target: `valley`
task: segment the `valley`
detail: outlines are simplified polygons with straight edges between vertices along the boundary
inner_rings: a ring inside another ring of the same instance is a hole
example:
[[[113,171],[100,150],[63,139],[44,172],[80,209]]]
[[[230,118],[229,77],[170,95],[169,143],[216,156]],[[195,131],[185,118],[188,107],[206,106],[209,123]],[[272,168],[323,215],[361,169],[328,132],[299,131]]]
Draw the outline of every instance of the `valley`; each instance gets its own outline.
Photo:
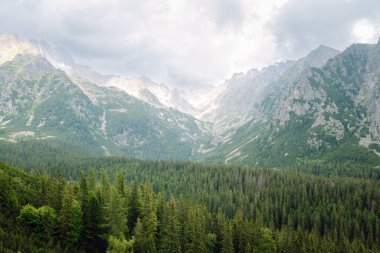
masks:
[[[252,69],[245,73],[235,74],[222,84],[204,89],[184,91],[169,88],[164,84],[158,84],[147,77],[131,78],[102,74],[90,67],[76,63],[66,50],[51,45],[45,41],[23,41],[12,35],[2,35],[0,40],[2,57],[0,72],[2,83],[0,105],[1,140],[11,142],[56,139],[80,146],[85,152],[97,155],[126,155],[138,158],[176,160],[190,160],[223,163],[252,164],[263,166],[277,166],[294,164],[299,159],[355,162],[349,155],[359,152],[362,156],[360,163],[378,163],[380,142],[379,127],[379,81],[378,63],[380,58],[379,45],[352,45],[342,52],[325,46],[320,46],[299,60],[276,63],[261,70]]]
[[[243,73],[236,73],[222,83],[202,88],[184,90],[157,83],[147,76],[129,77],[101,73],[89,66],[77,63],[68,51],[43,40],[23,40],[14,35],[2,34],[0,38],[0,252],[161,252],[165,253],[238,252],[380,252],[380,44],[354,44],[342,51],[321,45],[300,59],[277,62],[261,69],[251,69]]]

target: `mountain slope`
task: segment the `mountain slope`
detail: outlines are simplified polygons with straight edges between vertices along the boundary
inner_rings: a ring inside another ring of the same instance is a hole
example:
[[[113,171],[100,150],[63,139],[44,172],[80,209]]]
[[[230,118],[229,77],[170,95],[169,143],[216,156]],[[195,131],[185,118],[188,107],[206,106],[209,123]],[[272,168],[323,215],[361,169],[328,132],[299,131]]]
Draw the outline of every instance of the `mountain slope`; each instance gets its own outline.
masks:
[[[0,40],[0,139],[9,143],[15,142],[20,143],[33,142],[30,147],[41,144],[41,151],[50,146],[72,146],[71,150],[86,155],[127,155],[140,158],[159,159],[188,159],[217,162],[251,164],[266,166],[286,166],[305,159],[329,161],[345,161],[368,164],[378,164],[380,151],[380,67],[380,45],[353,45],[341,53],[325,46],[321,46],[299,60],[277,63],[261,70],[251,70],[244,74],[236,74],[222,85],[199,91],[186,92],[168,88],[162,84],[158,84],[146,77],[132,78],[104,75],[87,66],[77,64],[67,51],[61,48],[55,48],[46,42],[24,42],[11,35],[1,35]],[[204,120],[199,120],[181,111],[189,112]]]
[[[323,159],[333,161],[348,161],[364,163],[377,163],[379,159],[376,149],[379,143],[378,125],[380,77],[378,69],[379,45],[353,45],[340,54],[329,60],[325,57],[317,57],[315,52],[302,59],[280,77],[275,85],[279,88],[266,96],[258,107],[259,111],[265,112],[240,127],[226,132],[220,137],[221,141],[214,141],[203,147],[206,151],[206,160],[257,164],[269,166],[282,166],[293,163],[298,159]],[[323,58],[327,61],[324,65],[314,63],[315,67],[303,63],[311,56],[319,62]]]
[[[170,89],[164,84],[159,84],[154,82],[149,78],[144,76],[140,77],[130,78],[114,75],[104,75],[89,66],[76,63],[72,56],[63,48],[50,45],[47,41],[43,40],[39,41],[35,40],[31,40],[31,45],[16,38],[15,41],[20,44],[23,43],[30,46],[34,46],[36,50],[56,68],[58,68],[64,71],[71,77],[75,78],[80,77],[100,86],[109,87],[116,87],[123,90],[132,96],[158,108],[169,107],[192,115],[196,115],[196,109],[190,104],[182,93],[175,89]]]
[[[73,145],[78,145],[94,154],[125,154],[147,158],[186,159],[190,157],[199,138],[207,134],[202,128],[200,122],[188,115],[169,108],[157,108],[137,99],[118,89],[114,88],[99,87],[85,80],[75,79],[74,83],[63,71],[55,69],[46,59],[38,55],[22,54],[0,66],[0,122],[1,126],[0,137],[4,140],[14,142],[27,139],[34,140],[52,139],[63,140]]]
[[[0,67],[1,113],[1,137],[14,142],[18,139],[31,137],[39,139],[55,138],[59,136],[67,138],[68,141],[78,141],[89,147],[95,147],[96,143],[89,129],[95,129],[100,126],[99,121],[97,121],[97,108],[91,107],[91,102],[80,90],[77,86],[72,83],[62,71],[55,70],[43,57],[25,54],[27,55],[19,55],[13,60],[4,64]],[[70,134],[75,132],[75,137]]]

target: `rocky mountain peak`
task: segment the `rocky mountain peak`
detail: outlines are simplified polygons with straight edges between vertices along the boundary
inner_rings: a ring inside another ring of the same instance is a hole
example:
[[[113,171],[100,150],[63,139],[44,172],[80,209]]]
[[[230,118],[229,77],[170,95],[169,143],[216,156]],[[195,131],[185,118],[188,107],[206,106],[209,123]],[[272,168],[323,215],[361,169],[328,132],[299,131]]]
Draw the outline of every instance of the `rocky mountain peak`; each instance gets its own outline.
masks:
[[[320,46],[312,51],[304,58],[307,63],[308,64],[313,67],[320,67],[324,65],[328,59],[332,58],[339,54],[341,52],[335,49],[324,45],[320,45]]]
[[[4,64],[3,63],[11,60],[18,54],[25,54],[23,53],[32,54],[38,54],[38,50],[32,45],[19,39],[16,35],[8,34],[0,34],[0,64]]]
[[[39,49],[42,56],[46,58],[51,62],[53,62],[57,65],[64,65],[68,67],[72,67],[76,64],[75,61],[72,56],[65,48],[52,46],[50,43],[45,40],[38,41],[36,40],[31,40],[29,41]]]

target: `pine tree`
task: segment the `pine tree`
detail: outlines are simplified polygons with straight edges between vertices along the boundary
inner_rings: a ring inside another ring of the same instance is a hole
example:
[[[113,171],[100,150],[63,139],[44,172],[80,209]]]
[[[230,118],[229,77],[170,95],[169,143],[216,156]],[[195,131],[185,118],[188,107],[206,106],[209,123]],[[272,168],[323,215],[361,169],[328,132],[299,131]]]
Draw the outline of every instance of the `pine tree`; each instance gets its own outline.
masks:
[[[54,198],[54,204],[53,208],[56,210],[60,210],[62,207],[62,201],[65,187],[66,188],[67,183],[63,175],[60,175],[58,179],[58,181],[57,186],[55,191],[56,191]]]
[[[138,218],[140,214],[141,206],[141,192],[137,183],[134,183],[129,200],[128,207],[129,207],[128,212],[128,227],[130,230],[130,232],[132,232],[136,224]]]
[[[87,218],[84,224],[82,236],[83,240],[82,241],[84,247],[87,251],[96,252],[101,252],[105,250],[106,245],[106,241],[104,240],[105,236],[105,232],[103,226],[103,211],[98,199],[93,192],[90,192],[88,199],[88,206],[86,218]]]
[[[188,210],[186,219],[184,225],[184,251],[187,253],[194,253],[205,252],[207,251],[206,242],[206,222],[205,211],[202,207],[195,205],[196,206],[191,206]]]
[[[266,252],[269,253],[276,252],[276,246],[275,242],[272,237],[270,230],[267,228],[261,228],[260,231],[260,235],[258,243],[257,251],[259,252],[266,253]]]
[[[158,221],[157,216],[157,208],[156,201],[154,196],[154,192],[150,190],[150,189],[147,185],[143,185],[143,199],[141,209],[141,221],[143,229],[142,231],[143,233],[142,242],[139,243],[143,246],[143,252],[150,252],[152,253],[157,252],[157,244],[156,240],[157,236]],[[137,240],[139,238],[136,238],[136,242]]]
[[[66,235],[69,229],[68,218],[70,212],[70,208],[74,199],[74,197],[71,193],[69,189],[69,186],[65,186],[63,190],[62,202],[61,206],[63,207],[60,210],[58,220],[59,220],[60,228],[59,234],[60,234],[61,239],[65,241],[66,239]]]
[[[205,244],[206,244],[207,251],[205,252],[210,253],[211,253],[215,251],[216,246],[217,242],[217,238],[216,234],[212,233],[208,233],[206,236]]]
[[[100,172],[100,176],[101,192],[102,198],[105,205],[109,205],[108,204],[110,200],[111,190],[110,181],[109,183],[109,178],[106,171],[103,168]]]
[[[119,194],[123,197],[125,197],[126,193],[125,176],[125,174],[124,173],[119,171],[119,172],[116,173],[115,183],[115,187]]]
[[[107,209],[108,209],[108,221],[110,229],[110,235],[114,236],[116,238],[121,239],[125,239],[125,235],[127,231],[127,211],[125,207],[124,206],[124,201],[121,196],[118,192],[117,190],[113,189],[111,193],[111,197],[109,205]]]
[[[83,222],[85,223],[87,220],[87,213],[88,191],[87,181],[82,171],[81,170],[80,175],[79,184],[80,190],[81,206]]]
[[[162,234],[160,244],[160,252],[165,253],[181,253],[181,243],[180,239],[181,231],[181,225],[179,221],[178,214],[177,205],[175,199],[171,198],[164,210],[162,224]]]
[[[108,244],[107,253],[132,253],[134,252],[133,248],[134,244],[134,238],[133,238],[130,240],[122,239],[115,237],[111,235],[108,239]]]
[[[157,230],[158,226],[157,211],[157,205],[156,200],[154,196],[154,192],[150,190],[149,185],[143,185],[142,188],[141,202],[141,206],[139,212],[140,214],[137,221],[134,231],[135,240],[136,244],[136,248],[138,252],[157,252]]]
[[[135,240],[134,248],[136,252],[143,252],[144,246],[145,248],[144,239],[144,230],[143,225],[140,219],[141,218],[137,218],[136,225],[133,232]]]
[[[292,252],[292,239],[289,235],[288,227],[284,225],[283,225],[277,235],[276,242],[278,251],[283,252]]]
[[[91,191],[95,191],[96,183],[97,179],[96,181],[96,174],[94,169],[92,168],[90,168],[87,175],[87,181],[88,189],[89,193]]]
[[[217,238],[217,251],[220,252],[225,253],[229,253],[234,251],[233,248],[232,233],[230,225],[222,211],[219,208],[216,218],[215,222]]]
[[[236,252],[242,253],[247,252],[246,246],[248,242],[248,235],[246,229],[246,227],[243,216],[243,213],[241,209],[238,209],[233,220],[233,241],[234,247]]]
[[[81,206],[79,202],[74,199],[74,192],[73,185],[71,184],[63,189],[63,194],[61,208],[59,217],[60,229],[60,234],[61,238],[65,241],[71,246],[75,245],[78,241],[80,237],[81,231],[83,226],[82,221],[82,215]]]

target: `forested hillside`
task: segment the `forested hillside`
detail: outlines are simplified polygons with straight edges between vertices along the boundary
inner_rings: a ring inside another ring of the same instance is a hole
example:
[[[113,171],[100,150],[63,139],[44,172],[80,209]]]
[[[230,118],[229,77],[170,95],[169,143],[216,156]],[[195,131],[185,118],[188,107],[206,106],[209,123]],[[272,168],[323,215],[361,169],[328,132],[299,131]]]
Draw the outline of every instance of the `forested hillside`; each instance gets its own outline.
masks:
[[[66,50],[55,49],[47,43],[25,41],[14,36],[0,34],[0,136],[1,146],[28,141],[48,146],[55,142],[55,149],[71,150],[73,146],[81,155],[100,156],[125,155],[141,159],[187,160],[217,163],[255,165],[262,167],[280,167],[293,166],[300,160],[323,161],[327,163],[344,162],[357,165],[376,166],[380,163],[380,131],[379,78],[380,44],[354,44],[341,52],[323,45],[296,61],[279,62],[259,70],[253,68],[245,73],[236,73],[222,84],[209,89],[193,90],[185,96],[186,92],[169,88],[162,84],[155,83],[147,77],[134,79],[109,75],[103,75],[90,67],[76,63]],[[194,101],[205,100],[199,104]]]
[[[82,160],[82,164],[77,163],[76,169],[64,168],[65,176],[57,170],[48,172],[59,176],[52,177],[44,172],[28,173],[4,164],[0,166],[0,252],[106,252],[320,252],[378,252],[380,248],[380,183],[376,180],[347,177],[328,177],[296,172],[240,167],[198,164],[186,162],[142,161],[119,158]]]
[[[73,145],[62,141],[52,139],[50,140],[39,140],[35,141],[27,140],[23,140],[17,143],[0,142],[0,162],[4,162],[29,172],[41,172],[50,174],[56,176],[60,174],[70,177],[79,178],[78,168],[85,170],[92,168],[105,168],[109,171],[126,167],[126,164],[134,163],[137,170],[146,167],[144,160],[140,160],[136,164],[135,159],[122,156],[117,157],[113,156],[109,157],[104,157],[100,156],[94,157],[80,146]],[[321,160],[317,161],[313,160],[305,160],[299,159],[293,164],[276,168],[278,169],[306,173],[317,175],[363,178],[380,180],[380,166],[376,166],[376,160],[365,159],[365,153],[362,158],[360,153],[355,153],[357,162],[353,163],[350,161],[336,159],[327,161]],[[243,165],[225,165],[220,164],[215,167],[224,167],[239,168]],[[177,163],[173,161],[174,164],[187,164],[185,163]],[[213,167],[212,163],[207,165]]]
[[[153,106],[130,95],[124,91],[114,87],[101,87],[83,79],[70,77],[67,73],[55,68],[47,59],[39,55],[19,54],[15,58],[0,65],[0,140],[9,143],[16,143],[26,140],[41,142],[48,142],[52,139],[64,146],[72,145],[88,154],[99,156],[116,155],[127,155],[141,158],[160,159],[189,159],[196,150],[197,144],[201,138],[207,138],[208,134],[204,129],[205,123],[198,120],[189,115],[170,108],[159,106]]]

